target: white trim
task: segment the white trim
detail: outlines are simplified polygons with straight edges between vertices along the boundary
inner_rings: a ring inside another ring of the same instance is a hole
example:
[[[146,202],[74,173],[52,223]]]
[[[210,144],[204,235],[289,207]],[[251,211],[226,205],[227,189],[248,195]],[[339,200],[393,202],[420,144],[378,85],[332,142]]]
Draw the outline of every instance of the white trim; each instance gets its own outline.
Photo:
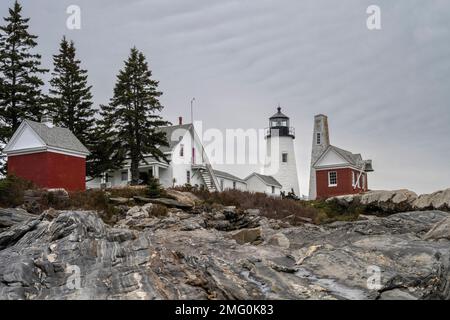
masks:
[[[328,187],[337,187],[338,185],[338,175],[337,171],[329,171],[328,174]],[[335,184],[331,184],[331,173],[335,173],[336,177],[336,182]]]
[[[25,119],[20,125],[8,143],[2,151],[8,156],[20,155],[47,151],[48,152],[58,153],[78,157],[85,158],[90,153],[81,152],[52,146],[48,146],[36,132],[28,123]],[[43,146],[34,148],[28,148],[13,150],[10,149],[17,141],[25,130],[25,127],[27,127],[33,132],[35,137],[41,142]]]
[[[41,147],[39,148],[35,148],[23,149],[16,151],[10,151],[6,153],[8,157],[15,156],[31,154],[47,152],[61,154],[76,157],[82,158],[86,158],[87,154],[78,153],[71,151],[67,151],[63,149],[52,148],[46,147]]]
[[[43,146],[46,146],[46,144],[31,126],[24,120],[19,126],[18,128],[13,135],[10,140],[6,145],[3,150],[3,153],[8,154],[9,152],[13,152],[16,150],[11,150],[11,148],[17,141],[25,130],[25,127],[27,127],[33,132],[35,137],[40,141]]]
[[[327,147],[327,148],[318,159],[314,162],[313,167],[317,168],[316,167],[316,166],[325,156],[327,154],[332,150],[332,146],[331,145]],[[345,164],[350,164],[350,162],[342,156],[342,155],[335,151],[333,151],[335,154],[345,162]]]
[[[357,168],[357,167],[350,164],[343,164],[339,165],[331,165],[327,166],[315,167],[313,168],[317,171],[321,171],[333,169],[350,169],[361,170]]]

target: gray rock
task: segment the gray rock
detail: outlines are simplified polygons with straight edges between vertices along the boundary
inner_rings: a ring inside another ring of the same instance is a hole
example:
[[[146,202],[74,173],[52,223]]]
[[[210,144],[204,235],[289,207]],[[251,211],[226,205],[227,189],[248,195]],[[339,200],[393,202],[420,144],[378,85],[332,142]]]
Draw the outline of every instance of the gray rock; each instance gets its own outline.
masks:
[[[450,210],[450,188],[445,190],[436,192],[431,194],[427,194],[419,196],[413,203],[413,207],[417,210],[429,209],[446,210]]]
[[[252,243],[256,241],[261,239],[261,229],[259,228],[255,228],[251,229],[242,229],[237,231],[231,232],[230,236],[233,239],[239,244]]]
[[[38,216],[28,213],[26,210],[18,208],[16,209],[8,208],[10,209],[4,209],[0,208],[0,227],[4,228],[5,227],[10,227],[20,222],[23,222],[27,220],[36,218]]]
[[[426,240],[431,239],[439,240],[437,239],[445,239],[450,240],[450,217],[447,217],[434,225],[431,230],[427,232],[424,236],[425,241]]]
[[[423,236],[437,223],[450,217],[449,213],[438,211],[412,212],[395,214],[385,218],[376,217],[372,219],[319,226],[308,224],[283,229],[282,233],[290,242],[289,248],[276,246],[267,243],[238,245],[229,233],[207,225],[213,221],[225,221],[237,231],[241,231],[240,224],[247,215],[235,210],[235,215],[228,215],[229,220],[213,220],[214,213],[190,214],[176,211],[165,217],[153,218],[148,227],[142,230],[106,226],[94,211],[61,211],[51,222],[37,217],[17,222],[1,233],[6,244],[0,251],[0,299],[450,299],[447,283],[450,275],[450,241],[444,237],[437,241],[425,240]],[[380,287],[374,288],[369,286],[370,268],[380,271]],[[260,219],[261,235],[277,235],[266,219]]]
[[[148,198],[139,196],[135,196],[134,199],[139,202],[144,203],[150,203],[162,205],[166,206],[170,208],[176,208],[188,210],[193,208],[193,206],[189,204],[183,203],[173,199],[165,198]]]

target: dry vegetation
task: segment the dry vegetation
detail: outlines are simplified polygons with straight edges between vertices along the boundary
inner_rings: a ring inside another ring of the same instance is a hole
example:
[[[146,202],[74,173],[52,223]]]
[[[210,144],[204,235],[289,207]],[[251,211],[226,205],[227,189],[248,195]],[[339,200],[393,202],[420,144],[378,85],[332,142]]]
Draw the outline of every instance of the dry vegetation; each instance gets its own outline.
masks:
[[[176,190],[183,191],[190,191],[201,199],[206,210],[222,206],[235,206],[240,209],[259,209],[263,215],[269,218],[283,220],[295,225],[310,221],[317,224],[327,223],[340,220],[355,220],[365,209],[357,204],[350,206],[345,206],[335,201],[328,202],[322,201],[299,201],[276,198],[260,193],[254,193],[235,190],[229,190],[222,192],[209,192],[203,189],[197,189],[190,187],[183,187]],[[52,193],[36,188],[31,182],[12,176],[0,180],[0,207],[14,207],[23,205],[25,190],[33,190],[33,194],[39,199],[38,207],[27,209],[38,214],[49,208],[53,208],[57,210],[95,210],[107,224],[116,221],[121,213],[120,209],[108,200],[112,197],[132,198],[136,196],[148,196],[150,188],[142,187],[132,187],[112,189],[107,191],[97,190],[91,190],[76,192],[70,192],[68,198],[57,193]],[[155,206],[151,214],[155,216],[162,216],[167,214],[167,208],[160,206]]]
[[[242,209],[259,209],[263,215],[269,218],[289,221],[293,225],[304,223],[306,219],[318,224],[327,223],[335,221],[349,221],[357,219],[360,213],[364,213],[364,208],[358,205],[350,206],[344,206],[336,201],[325,202],[320,200],[316,201],[299,201],[288,199],[283,199],[276,197],[272,197],[262,193],[254,193],[245,191],[233,190],[227,190],[223,192],[213,192],[211,193],[206,190],[187,187],[176,188],[181,191],[190,191],[202,199],[207,206],[215,206],[219,205],[228,206],[235,206]]]

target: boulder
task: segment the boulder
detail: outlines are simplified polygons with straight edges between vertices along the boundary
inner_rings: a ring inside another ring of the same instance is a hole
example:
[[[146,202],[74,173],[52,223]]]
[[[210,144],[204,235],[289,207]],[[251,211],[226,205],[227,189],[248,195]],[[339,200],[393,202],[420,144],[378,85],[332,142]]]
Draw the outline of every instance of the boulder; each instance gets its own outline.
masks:
[[[34,219],[38,216],[28,213],[26,210],[19,208],[14,208],[16,209],[11,208],[5,209],[0,208],[0,226],[1,228],[10,227],[18,223],[26,221],[30,219]]]
[[[135,196],[134,199],[139,202],[144,203],[149,203],[158,204],[166,206],[170,208],[177,208],[187,210],[189,210],[193,208],[193,206],[185,203],[182,203],[176,200],[167,198],[150,198],[138,196]]]
[[[414,201],[412,205],[414,209],[419,210],[429,209],[444,210],[450,211],[450,188],[445,190],[436,192],[431,194],[425,194],[420,196]]]
[[[431,230],[427,232],[424,236],[425,241],[426,240],[433,239],[433,240],[444,239],[450,240],[450,217],[447,217],[434,225]]]
[[[288,238],[282,233],[279,233],[272,235],[267,242],[268,244],[276,246],[287,249],[290,245],[290,242]]]
[[[253,228],[251,229],[242,229],[231,233],[231,238],[235,240],[239,244],[252,243],[256,241],[261,239],[261,229],[259,228]]]
[[[360,196],[360,204],[366,206],[388,213],[393,213],[398,212],[407,211],[412,209],[412,204],[417,198],[417,194],[411,191],[404,189],[399,190],[389,191],[373,191],[365,193]]]
[[[166,191],[166,195],[170,198],[171,198],[185,205],[193,207],[197,204],[201,202],[199,198],[190,192],[184,192],[172,189],[167,189]]]

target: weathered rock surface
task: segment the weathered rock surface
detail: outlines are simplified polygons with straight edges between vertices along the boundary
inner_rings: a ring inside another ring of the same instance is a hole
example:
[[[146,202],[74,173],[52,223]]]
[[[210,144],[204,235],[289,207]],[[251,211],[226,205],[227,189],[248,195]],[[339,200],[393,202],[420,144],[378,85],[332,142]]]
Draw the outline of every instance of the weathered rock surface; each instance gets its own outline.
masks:
[[[134,200],[140,203],[150,203],[163,205],[172,208],[186,209],[188,210],[193,208],[193,205],[184,203],[173,199],[167,198],[149,198],[140,196],[136,196],[135,195]]]
[[[7,239],[0,250],[0,299],[432,299],[450,299],[449,281],[450,241],[441,237],[425,240],[425,236],[436,224],[449,219],[450,214],[439,211],[410,212],[352,222],[338,222],[322,226],[308,224],[275,230],[270,227],[271,223],[264,217],[256,217],[257,212],[246,213],[250,218],[244,219],[245,214],[232,208],[227,208],[221,212],[193,214],[173,209],[166,217],[148,217],[145,226],[141,225],[142,230],[136,230],[124,224],[113,228],[104,224],[95,212],[79,211],[61,211],[51,222],[39,217],[17,221],[0,234],[0,239]],[[231,238],[229,229],[260,228],[262,240],[258,245],[247,243],[241,245]],[[375,288],[367,285],[373,270],[380,270],[380,285]],[[136,208],[127,217],[142,211]]]
[[[180,203],[182,203],[188,206],[192,207],[199,203],[200,203],[200,199],[196,196],[193,194],[189,192],[184,192],[172,189],[167,189],[166,192],[167,197],[172,198]]]
[[[436,192],[431,194],[427,194],[419,196],[413,203],[413,207],[419,210],[426,209],[450,210],[450,188],[445,190]]]
[[[389,214],[407,211],[418,210],[439,210],[450,211],[450,189],[448,189],[430,194],[418,195],[410,190],[402,189],[401,190],[387,191],[382,190],[376,191],[372,191],[362,194],[338,196],[327,199],[327,201],[337,201],[344,205],[349,205],[355,202],[365,207],[369,211]]]

